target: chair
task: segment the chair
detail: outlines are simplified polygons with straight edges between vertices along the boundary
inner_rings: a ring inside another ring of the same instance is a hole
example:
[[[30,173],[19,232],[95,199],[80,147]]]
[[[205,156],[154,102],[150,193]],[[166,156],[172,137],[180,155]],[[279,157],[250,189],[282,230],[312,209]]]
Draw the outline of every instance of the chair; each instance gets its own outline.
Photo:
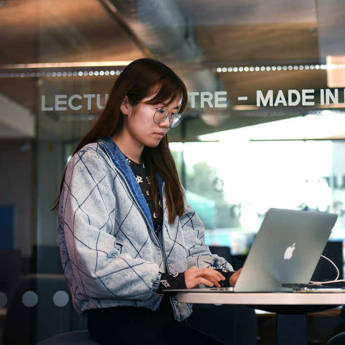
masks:
[[[36,272],[42,274],[63,274],[63,269],[61,263],[59,248],[57,245],[34,245],[33,248],[31,263],[31,272]]]
[[[98,344],[89,338],[89,335],[87,330],[82,330],[80,331],[76,331],[59,334],[55,336],[51,337],[40,342],[36,345],[94,345]]]
[[[327,345],[344,345],[345,343],[345,332],[341,332],[343,333],[340,333],[331,338],[327,343]]]
[[[234,270],[237,270],[242,267],[247,256],[248,255],[232,255],[231,250],[231,248],[227,246],[209,246],[209,248],[212,254],[216,254],[221,257],[225,259],[233,266]]]
[[[219,256],[224,258],[225,259],[229,262],[231,262],[231,248],[227,246],[209,246],[209,248],[212,254],[216,254]]]
[[[328,241],[326,245],[322,254],[332,260],[339,269],[340,274],[338,279],[343,279],[343,241]],[[329,262],[321,257],[315,269],[315,270],[311,279],[313,281],[319,281],[334,280],[336,274],[335,270]]]
[[[6,294],[9,299],[15,288],[22,273],[21,268],[21,259],[22,259],[20,251],[16,249],[4,249],[0,248],[0,291]]]
[[[8,303],[8,309],[6,318],[4,323],[3,342],[4,345],[32,345],[42,340],[57,334],[74,330],[86,329],[86,319],[76,314],[72,306],[71,299],[67,300],[58,307],[53,298],[57,291],[65,291],[65,296],[69,296],[67,286],[63,275],[51,274],[31,274],[25,276],[21,279],[16,287],[12,296]],[[37,302],[26,306],[22,301],[24,294],[29,291],[32,295],[36,294]],[[17,329],[20,324],[20,330]]]

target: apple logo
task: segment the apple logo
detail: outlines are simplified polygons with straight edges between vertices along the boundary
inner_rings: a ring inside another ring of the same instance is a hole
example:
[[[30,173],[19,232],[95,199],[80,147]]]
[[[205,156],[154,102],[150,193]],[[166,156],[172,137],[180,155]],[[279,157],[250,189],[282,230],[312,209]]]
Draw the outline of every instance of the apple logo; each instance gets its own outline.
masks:
[[[288,249],[285,250],[284,256],[284,260],[290,260],[292,258],[294,250],[295,250],[296,243],[294,243],[290,246],[286,248]]]

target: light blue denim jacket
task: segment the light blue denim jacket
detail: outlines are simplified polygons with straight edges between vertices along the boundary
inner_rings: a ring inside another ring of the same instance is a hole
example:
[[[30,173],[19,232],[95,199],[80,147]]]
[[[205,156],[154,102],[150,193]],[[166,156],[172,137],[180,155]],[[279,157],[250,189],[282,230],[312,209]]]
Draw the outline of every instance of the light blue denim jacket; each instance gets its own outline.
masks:
[[[158,175],[157,180],[163,207],[163,226],[160,241],[153,230],[153,224],[149,208],[138,184],[124,156],[110,137],[85,146],[72,157],[68,163],[58,209],[58,242],[65,276],[70,289],[75,309],[80,313],[88,309],[124,306],[146,307],[152,310],[158,310],[163,295],[156,292],[160,282],[161,273],[170,273],[183,272],[191,266],[221,268],[233,270],[232,266],[221,257],[211,254],[204,241],[204,226],[196,214],[186,203],[184,215],[176,218],[173,224],[169,224],[164,189],[164,183]],[[175,319],[179,321],[186,319],[192,312],[191,305],[178,302],[175,297],[170,297]]]

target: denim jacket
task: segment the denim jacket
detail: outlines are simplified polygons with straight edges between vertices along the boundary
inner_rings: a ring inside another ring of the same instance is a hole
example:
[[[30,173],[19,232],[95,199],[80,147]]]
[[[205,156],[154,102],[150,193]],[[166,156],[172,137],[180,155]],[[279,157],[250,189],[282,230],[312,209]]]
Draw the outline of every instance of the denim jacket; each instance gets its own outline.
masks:
[[[162,273],[170,273],[183,272],[191,266],[221,268],[233,270],[232,266],[221,257],[211,254],[204,241],[204,226],[196,214],[185,202],[185,211],[181,217],[176,217],[174,223],[169,224],[164,189],[164,182],[157,174],[157,180],[163,208],[163,224],[160,240],[155,233],[149,207],[124,156],[110,136],[109,137],[85,146],[70,159],[67,165],[58,211],[58,242],[64,273],[72,296],[74,308],[80,313],[88,309],[124,306],[146,307],[152,310],[158,310],[163,295],[157,292]],[[174,296],[170,298],[175,319],[181,321],[187,318],[192,312],[191,304],[179,303]]]

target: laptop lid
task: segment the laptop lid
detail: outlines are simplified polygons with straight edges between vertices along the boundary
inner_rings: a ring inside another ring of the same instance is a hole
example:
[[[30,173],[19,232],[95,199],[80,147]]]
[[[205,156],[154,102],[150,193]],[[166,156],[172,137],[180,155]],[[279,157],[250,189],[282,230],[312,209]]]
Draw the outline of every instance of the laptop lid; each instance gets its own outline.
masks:
[[[281,291],[290,290],[281,286],[284,283],[308,283],[310,280],[335,223],[338,215],[318,212],[289,210],[272,208],[268,210],[266,214],[243,267],[242,271],[234,288],[234,292]]]

